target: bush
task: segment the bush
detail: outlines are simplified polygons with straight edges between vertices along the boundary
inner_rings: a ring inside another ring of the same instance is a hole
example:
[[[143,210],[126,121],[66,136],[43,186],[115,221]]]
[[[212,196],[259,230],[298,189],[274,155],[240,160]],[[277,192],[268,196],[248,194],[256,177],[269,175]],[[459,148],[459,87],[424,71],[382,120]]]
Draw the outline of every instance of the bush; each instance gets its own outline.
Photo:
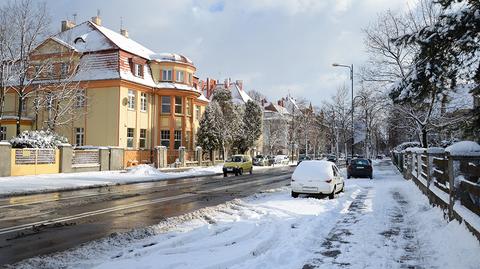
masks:
[[[68,143],[68,139],[64,137],[52,132],[46,131],[23,131],[20,135],[16,137],[11,139],[10,142],[13,148],[56,148],[60,144],[64,143]]]

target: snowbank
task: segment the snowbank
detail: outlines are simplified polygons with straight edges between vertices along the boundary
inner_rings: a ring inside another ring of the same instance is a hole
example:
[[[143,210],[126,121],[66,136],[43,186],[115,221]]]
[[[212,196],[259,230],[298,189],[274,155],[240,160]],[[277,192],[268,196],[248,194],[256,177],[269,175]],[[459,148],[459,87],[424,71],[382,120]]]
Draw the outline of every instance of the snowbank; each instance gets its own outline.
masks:
[[[452,155],[467,155],[480,156],[480,145],[475,142],[471,141],[462,141],[454,144],[446,148],[445,151],[450,153]]]

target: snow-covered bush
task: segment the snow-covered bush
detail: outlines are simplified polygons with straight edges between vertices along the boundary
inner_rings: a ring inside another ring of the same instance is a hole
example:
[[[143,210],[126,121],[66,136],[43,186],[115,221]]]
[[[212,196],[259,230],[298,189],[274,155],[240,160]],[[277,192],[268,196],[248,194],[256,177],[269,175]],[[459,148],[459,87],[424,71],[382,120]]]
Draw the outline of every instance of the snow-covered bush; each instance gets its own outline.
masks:
[[[408,148],[412,148],[421,147],[421,145],[420,143],[415,141],[410,141],[412,142],[405,142],[401,144],[396,147],[395,146],[395,151],[398,152],[400,152]]]
[[[20,135],[16,137],[11,139],[10,142],[13,148],[56,148],[60,144],[64,143],[68,143],[68,139],[64,137],[52,132],[46,131],[23,131]]]

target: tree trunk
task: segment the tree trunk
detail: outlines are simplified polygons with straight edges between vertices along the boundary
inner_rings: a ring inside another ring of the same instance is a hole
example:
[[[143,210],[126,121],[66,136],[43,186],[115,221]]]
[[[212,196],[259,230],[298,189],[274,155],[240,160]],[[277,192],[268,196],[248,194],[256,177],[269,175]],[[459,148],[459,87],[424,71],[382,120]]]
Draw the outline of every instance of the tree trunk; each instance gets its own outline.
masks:
[[[427,131],[425,127],[423,127],[421,131],[421,139],[422,147],[426,148],[428,147],[427,136]]]
[[[20,127],[20,123],[22,114],[23,98],[21,95],[19,95],[18,100],[19,105],[18,108],[17,113],[16,130],[16,136],[19,136],[21,131]]]

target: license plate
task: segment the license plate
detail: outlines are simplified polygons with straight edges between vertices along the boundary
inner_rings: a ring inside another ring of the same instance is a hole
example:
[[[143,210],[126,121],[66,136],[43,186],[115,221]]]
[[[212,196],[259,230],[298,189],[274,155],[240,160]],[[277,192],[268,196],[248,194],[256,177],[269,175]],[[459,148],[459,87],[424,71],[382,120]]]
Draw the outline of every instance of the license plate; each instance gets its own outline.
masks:
[[[357,169],[364,169],[364,167],[357,167]]]
[[[301,189],[308,191],[315,191],[318,189],[315,187],[304,187]]]
[[[233,168],[228,168],[225,170],[229,171],[233,171]]]

